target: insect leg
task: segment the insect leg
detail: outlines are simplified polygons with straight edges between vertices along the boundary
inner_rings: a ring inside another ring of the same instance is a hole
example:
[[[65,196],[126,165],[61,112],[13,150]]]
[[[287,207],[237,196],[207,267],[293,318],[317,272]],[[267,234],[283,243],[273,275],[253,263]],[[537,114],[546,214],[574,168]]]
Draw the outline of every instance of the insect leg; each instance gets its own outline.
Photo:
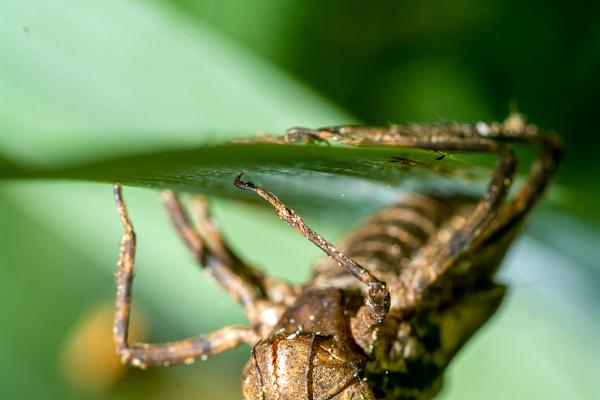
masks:
[[[193,225],[185,211],[177,194],[171,191],[164,191],[161,195],[162,200],[176,230],[187,246],[199,264],[206,268],[208,272],[230,295],[241,303],[246,308],[251,307],[257,298],[264,290],[261,286],[259,272],[249,267],[242,262],[226,247],[213,226],[209,232],[212,239],[211,245],[205,241],[199,231]],[[213,222],[204,219],[208,217],[206,207],[202,206],[199,226],[205,228]]]
[[[539,132],[536,126],[531,124],[526,124],[520,114],[511,114],[504,123],[490,128],[491,136],[500,140],[523,142],[536,145],[540,148],[540,153],[531,165],[529,173],[525,181],[516,194],[504,207],[500,222],[493,232],[501,232],[518,224],[539,199],[556,170],[561,158],[561,142],[556,136]]]
[[[521,115],[516,113],[511,115],[502,123],[495,122],[489,125],[482,123],[478,123],[472,126],[479,134],[502,143],[507,142],[520,142],[535,145],[540,148],[540,153],[531,165],[529,173],[525,181],[514,196],[491,214],[488,223],[480,226],[477,232],[464,232],[463,236],[472,236],[468,246],[471,250],[482,245],[486,242],[497,242],[512,229],[514,235],[520,223],[540,197],[556,170],[561,157],[561,145],[559,139],[553,135],[540,133],[535,125],[525,123]],[[505,182],[512,181],[512,173],[506,173]]]
[[[252,324],[256,325],[260,323],[261,311],[270,301],[281,302],[281,298],[293,290],[290,285],[273,278],[267,278],[258,270],[244,263],[229,247],[224,241],[213,220],[209,213],[205,199],[197,197],[193,202],[197,217],[195,226],[191,221],[184,209],[178,196],[173,191],[164,191],[161,197],[175,228],[195,258],[217,282],[222,287],[234,298],[242,304]]]
[[[199,357],[214,355],[244,343],[254,344],[258,339],[252,329],[244,327],[226,327],[206,335],[179,341],[160,344],[147,344],[143,343],[131,345],[128,342],[128,338],[132,285],[136,243],[136,236],[122,197],[121,186],[116,183],[114,190],[120,218],[124,227],[124,233],[120,247],[117,275],[116,306],[113,333],[117,352],[121,357],[123,363],[143,367],[150,365],[165,365],[183,362],[190,362]]]
[[[454,231],[446,241],[425,247],[420,253],[402,272],[398,287],[394,289],[395,299],[402,299],[402,304],[396,304],[398,308],[410,309],[414,307],[423,291],[449,270],[458,265],[466,253],[472,250],[497,222],[498,215],[511,183],[516,167],[516,159],[512,150],[498,143],[488,141],[485,150],[476,141],[466,140],[457,146],[452,141],[446,150],[477,151],[495,152],[498,157],[498,161],[490,179],[485,193],[465,219],[460,228]]]
[[[224,240],[219,230],[216,222],[210,213],[207,202],[207,199],[201,196],[195,196],[192,200],[192,204],[195,218],[194,218],[196,229],[200,235],[206,239],[207,247],[222,257],[234,269],[241,275],[248,276],[248,280],[252,281],[255,285],[260,286],[263,276],[260,271],[244,263],[233,251]],[[178,196],[174,193],[166,190],[163,195],[166,198],[173,197],[178,201]],[[167,207],[170,215],[171,213],[170,207]],[[165,199],[165,206],[169,202]],[[181,206],[177,209],[182,210]]]
[[[365,303],[359,311],[357,318],[360,316],[363,325],[367,328],[377,325],[384,321],[388,313],[390,305],[390,295],[386,284],[378,279],[366,269],[349,258],[320,235],[307,226],[301,218],[291,209],[286,206],[275,196],[264,189],[255,185],[251,182],[245,182],[241,180],[242,173],[235,178],[234,185],[241,189],[254,192],[272,205],[275,209],[277,216],[294,228],[303,236],[309,240],[329,256],[333,258],[339,265],[345,268],[367,287],[365,298]]]

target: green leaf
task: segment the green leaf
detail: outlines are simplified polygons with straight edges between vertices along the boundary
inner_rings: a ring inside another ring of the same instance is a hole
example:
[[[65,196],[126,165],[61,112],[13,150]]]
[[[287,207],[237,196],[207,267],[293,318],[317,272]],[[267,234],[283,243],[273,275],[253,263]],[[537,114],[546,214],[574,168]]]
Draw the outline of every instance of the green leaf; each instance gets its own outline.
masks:
[[[201,193],[229,198],[254,200],[258,198],[236,188],[232,185],[233,177],[244,171],[250,179],[292,202],[305,211],[354,210],[358,208],[374,208],[397,199],[397,189],[403,181],[416,179],[431,182],[433,177],[453,177],[472,178],[477,176],[484,177],[489,171],[481,164],[472,162],[444,153],[407,148],[330,146],[314,145],[253,144],[230,143],[118,158],[59,168],[37,168],[0,170],[0,176],[18,178],[72,179],[97,181],[163,189],[167,188],[179,191]],[[378,191],[379,196],[374,196],[374,191]]]

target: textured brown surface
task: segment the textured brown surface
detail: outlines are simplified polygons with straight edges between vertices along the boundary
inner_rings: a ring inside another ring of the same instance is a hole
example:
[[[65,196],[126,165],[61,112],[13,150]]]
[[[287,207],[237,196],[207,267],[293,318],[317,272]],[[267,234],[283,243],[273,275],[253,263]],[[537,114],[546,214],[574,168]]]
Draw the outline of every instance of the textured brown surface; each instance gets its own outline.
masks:
[[[299,216],[268,191],[238,177],[233,182],[237,187],[254,192],[272,205],[280,218],[321,249],[328,256],[316,266],[312,280],[300,288],[266,276],[239,259],[223,241],[202,201],[197,199],[197,223],[192,223],[176,195],[166,191],[163,200],[177,230],[201,266],[244,307],[250,321],[250,327],[227,327],[200,337],[163,344],[128,344],[127,338],[135,246],[135,235],[122,198],[120,185],[115,186],[116,199],[125,231],[121,247],[117,279],[117,308],[114,331],[116,347],[123,362],[141,367],[186,362],[216,354],[244,343],[252,345],[252,355],[244,370],[243,393],[246,400],[324,399],[425,399],[433,397],[441,387],[444,370],[458,350],[495,312],[504,295],[504,287],[493,282],[493,276],[527,213],[539,198],[556,168],[560,155],[560,146],[553,136],[538,134],[536,126],[525,123],[518,115],[512,115],[503,123],[493,123],[395,126],[384,128],[346,126],[317,129],[294,128],[282,137],[260,137],[253,140],[282,143],[335,141],[351,145],[379,145],[453,151],[495,153],[498,160],[482,199],[425,193],[412,193],[395,206],[376,213],[364,225],[348,235],[338,248],[305,224]],[[522,142],[538,145],[541,152],[532,165],[527,180],[511,200],[506,198],[516,166],[516,158],[507,143]]]

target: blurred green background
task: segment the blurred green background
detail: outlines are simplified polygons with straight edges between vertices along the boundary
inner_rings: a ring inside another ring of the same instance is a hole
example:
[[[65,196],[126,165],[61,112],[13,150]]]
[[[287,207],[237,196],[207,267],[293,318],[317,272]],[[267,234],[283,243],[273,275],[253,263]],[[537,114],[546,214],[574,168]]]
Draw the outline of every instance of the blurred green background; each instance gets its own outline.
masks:
[[[496,317],[468,344],[448,370],[442,399],[590,399],[600,397],[600,241],[598,135],[595,122],[600,102],[600,2],[438,1],[405,2],[305,1],[97,1],[2,0],[0,8],[0,166],[12,163],[50,167],[154,150],[176,148],[264,132],[280,133],[290,126],[318,126],[354,122],[378,124],[448,120],[466,121],[504,119],[512,103],[538,125],[561,132],[567,154],[554,188],[508,256],[499,278],[510,285],[510,295]],[[239,399],[241,369],[250,354],[247,346],[196,364],[143,371],[121,369],[112,362],[109,321],[120,230],[109,185],[66,181],[4,181],[0,187],[0,399],[194,399]],[[157,342],[208,332],[224,325],[245,322],[241,309],[201,274],[173,233],[153,191],[127,188],[125,193],[140,240],[134,300],[140,335]],[[310,264],[319,252],[274,218],[269,209],[214,198],[212,206],[227,238],[243,257],[271,273],[298,282],[307,278]],[[357,222],[356,218],[307,220],[328,237],[335,237]]]

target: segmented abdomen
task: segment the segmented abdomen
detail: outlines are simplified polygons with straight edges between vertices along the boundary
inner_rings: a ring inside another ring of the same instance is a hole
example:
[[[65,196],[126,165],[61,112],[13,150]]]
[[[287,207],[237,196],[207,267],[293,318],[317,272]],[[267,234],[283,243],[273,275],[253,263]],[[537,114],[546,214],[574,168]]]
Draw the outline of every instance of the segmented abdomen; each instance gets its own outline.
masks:
[[[450,220],[462,206],[471,204],[471,200],[464,197],[445,197],[423,194],[411,194],[395,206],[381,210],[371,216],[366,223],[353,231],[342,240],[339,249],[355,261],[372,272],[380,279],[386,281],[392,277],[398,276],[401,270],[408,265],[413,255],[429,241],[436,237],[440,232],[440,228]],[[344,288],[359,287],[358,281],[332,260],[324,257],[315,267],[312,284],[318,287],[329,287],[333,286]]]

